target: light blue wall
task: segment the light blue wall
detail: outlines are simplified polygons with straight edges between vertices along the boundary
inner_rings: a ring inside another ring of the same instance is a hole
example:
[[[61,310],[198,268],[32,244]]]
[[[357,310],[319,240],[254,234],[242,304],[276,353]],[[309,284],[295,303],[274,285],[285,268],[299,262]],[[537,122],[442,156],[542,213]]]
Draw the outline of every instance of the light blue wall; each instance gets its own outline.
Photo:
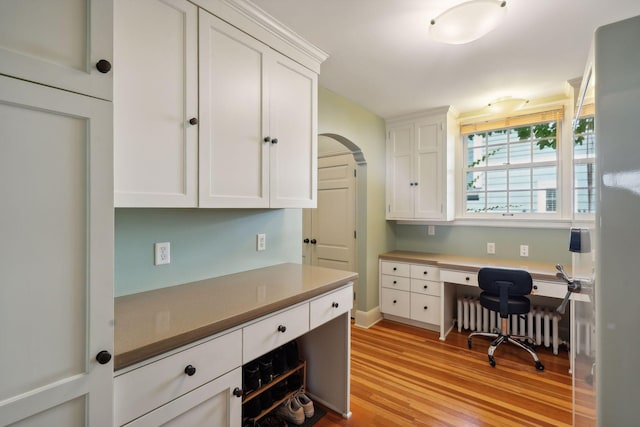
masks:
[[[286,262],[301,263],[301,211],[297,209],[254,210],[184,209],[115,209],[115,296],[125,295]],[[154,257],[153,242],[171,242],[171,261],[169,265],[153,266]],[[265,233],[267,237],[267,251],[256,252],[256,237],[257,233]]]
[[[403,250],[439,253],[483,257],[494,257],[502,259],[515,259],[571,265],[571,256],[568,250],[569,236],[569,230],[561,229],[511,228],[464,226],[435,226],[435,235],[429,237],[426,225],[398,225],[396,227],[396,249]],[[529,258],[522,258],[519,254],[519,248],[521,244],[529,245]],[[495,243],[496,249],[495,255],[487,255],[486,248],[487,241]]]

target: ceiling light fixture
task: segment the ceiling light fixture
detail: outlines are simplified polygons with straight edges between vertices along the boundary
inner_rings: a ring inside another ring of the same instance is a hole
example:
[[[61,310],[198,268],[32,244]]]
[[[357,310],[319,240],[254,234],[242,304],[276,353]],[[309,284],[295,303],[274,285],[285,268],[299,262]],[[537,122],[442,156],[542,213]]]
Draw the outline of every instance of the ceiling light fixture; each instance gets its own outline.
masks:
[[[500,0],[470,0],[457,5],[445,11],[435,18],[431,20],[430,31],[433,38],[438,41],[449,44],[463,44],[471,42],[480,38],[494,29],[495,29],[506,13],[506,1]]]
[[[530,101],[522,98],[502,97],[489,103],[487,107],[491,113],[498,114],[507,114],[512,112],[522,107]]]

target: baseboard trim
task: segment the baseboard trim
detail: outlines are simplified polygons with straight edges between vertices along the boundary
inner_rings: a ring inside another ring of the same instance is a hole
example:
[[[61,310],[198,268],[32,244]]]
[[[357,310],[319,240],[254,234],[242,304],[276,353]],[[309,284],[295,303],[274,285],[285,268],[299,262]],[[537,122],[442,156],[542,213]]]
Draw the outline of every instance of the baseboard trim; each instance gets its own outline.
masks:
[[[356,311],[355,324],[356,326],[364,328],[369,328],[377,323],[382,320],[382,315],[379,306],[376,307],[368,311],[362,311],[358,310]]]

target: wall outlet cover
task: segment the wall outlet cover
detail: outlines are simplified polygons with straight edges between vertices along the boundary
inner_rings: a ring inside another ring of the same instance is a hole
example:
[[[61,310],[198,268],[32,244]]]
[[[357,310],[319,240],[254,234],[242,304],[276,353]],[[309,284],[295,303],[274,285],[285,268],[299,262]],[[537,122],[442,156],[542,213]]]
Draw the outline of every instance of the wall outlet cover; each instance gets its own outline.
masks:
[[[161,242],[157,243],[154,243],[154,265],[162,265],[170,263],[170,242]]]

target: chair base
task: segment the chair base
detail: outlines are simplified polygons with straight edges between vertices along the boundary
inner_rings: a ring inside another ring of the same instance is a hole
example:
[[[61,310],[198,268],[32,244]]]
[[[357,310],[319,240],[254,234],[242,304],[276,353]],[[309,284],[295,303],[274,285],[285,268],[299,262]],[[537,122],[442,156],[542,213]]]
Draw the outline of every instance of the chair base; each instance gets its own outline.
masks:
[[[493,354],[499,345],[506,341],[511,343],[527,351],[532,357],[535,363],[536,369],[540,371],[544,370],[544,366],[540,361],[534,349],[525,342],[528,338],[523,336],[512,336],[508,334],[498,333],[474,332],[468,336],[468,348],[472,349],[472,336],[481,336],[491,338],[493,339],[488,350],[488,356],[489,364],[494,368],[496,364]]]

